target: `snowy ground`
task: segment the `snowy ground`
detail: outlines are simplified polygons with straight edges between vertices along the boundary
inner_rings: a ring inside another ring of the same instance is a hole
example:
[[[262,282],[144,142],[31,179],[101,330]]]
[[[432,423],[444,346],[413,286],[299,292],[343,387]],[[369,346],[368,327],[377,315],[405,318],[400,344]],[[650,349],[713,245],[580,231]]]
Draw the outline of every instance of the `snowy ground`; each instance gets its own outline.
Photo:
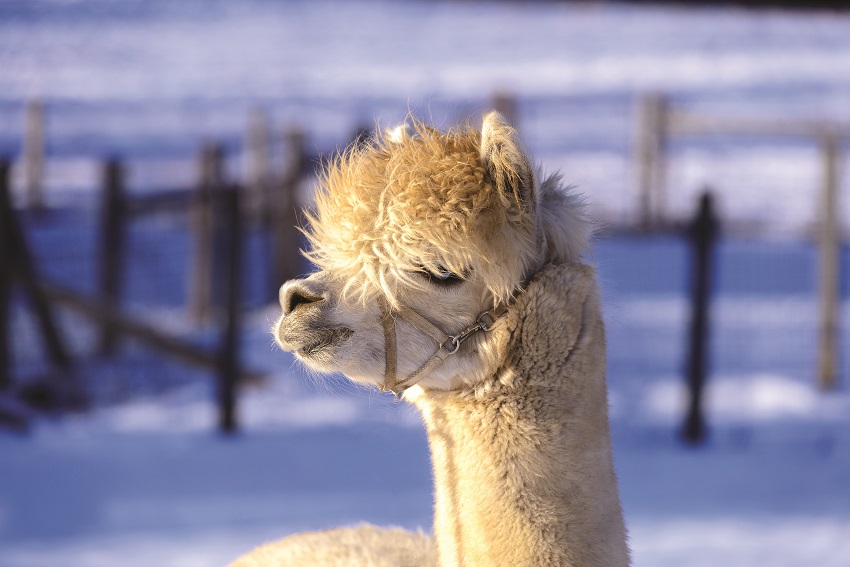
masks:
[[[430,476],[424,435],[410,409],[374,394],[315,390],[292,377],[263,392],[252,392],[242,400],[245,429],[237,438],[225,439],[213,434],[214,408],[199,394],[184,391],[154,402],[137,402],[76,420],[44,425],[31,437],[0,436],[0,566],[215,566],[263,541],[297,531],[361,521],[428,529],[430,522]],[[846,480],[850,465],[850,401],[846,395],[823,398],[792,379],[766,376],[756,381],[749,391],[718,391],[720,400],[735,400],[740,412],[732,422],[714,420],[713,440],[705,449],[687,450],[674,441],[670,425],[619,419],[614,406],[615,454],[635,562],[637,566],[712,565],[846,565],[850,555],[850,489]],[[662,399],[673,384],[658,382]],[[767,416],[747,421],[747,414]]]
[[[91,414],[42,422],[29,436],[0,435],[0,564],[5,567],[216,566],[259,543],[297,531],[362,521],[430,529],[431,483],[426,442],[416,411],[390,397],[356,387],[341,379],[318,380],[301,374],[288,354],[272,350],[262,322],[275,314],[259,313],[248,337],[247,359],[255,366],[273,369],[273,378],[265,388],[246,391],[240,401],[242,432],[228,439],[215,433],[216,415],[208,385],[198,383],[155,397],[102,408]],[[775,310],[795,298],[780,295],[764,301],[720,297],[713,312],[720,322],[712,359],[726,362],[712,375],[707,405],[711,434],[709,444],[699,449],[684,448],[676,438],[684,399],[679,371],[686,314],[680,294],[618,292],[609,285],[605,292],[610,346],[609,375],[616,462],[636,566],[720,565],[843,566],[850,560],[850,396],[845,390],[821,395],[811,385],[811,352],[806,346],[814,325],[812,305]],[[617,255],[604,247],[597,253],[602,271]],[[789,342],[798,345],[776,357],[768,354]],[[749,350],[749,356],[726,352],[733,348]]]
[[[114,153],[130,156],[134,190],[188,183],[195,177],[190,158],[201,140],[217,137],[228,142],[234,175],[242,174],[242,137],[249,108],[264,108],[280,126],[297,120],[320,151],[336,144],[361,122],[397,122],[409,108],[442,124],[477,113],[495,89],[518,93],[522,133],[537,158],[586,190],[598,214],[622,221],[633,213],[631,150],[636,96],[662,89],[678,104],[717,114],[850,121],[850,20],[845,16],[550,3],[220,2],[5,0],[0,5],[0,153],[19,154],[24,101],[41,96],[48,103],[48,198],[65,202],[98,179],[94,158]],[[271,373],[267,388],[247,391],[240,400],[241,433],[232,439],[219,437],[208,384],[191,376],[182,388],[100,409],[90,414],[40,422],[28,437],[0,431],[0,567],[217,566],[263,541],[297,531],[359,521],[430,529],[431,491],[426,442],[415,411],[386,397],[335,379],[320,381],[302,375],[289,357],[273,348],[267,332],[274,308],[256,313],[243,340],[248,364]],[[676,439],[683,403],[681,371],[687,318],[684,248],[672,238],[620,239],[602,240],[593,259],[600,271],[608,324],[610,385],[616,462],[636,566],[850,565],[850,395],[845,387],[825,395],[812,388],[816,338],[813,251],[803,242],[729,241],[721,251],[708,406],[711,440],[701,449],[685,449]],[[693,193],[708,181],[718,187],[728,217],[796,232],[812,223],[819,158],[809,143],[711,140],[673,147],[670,205],[676,212],[691,210]],[[160,226],[160,238],[137,244],[152,262],[136,267],[134,297],[144,297],[143,283],[174,297],[180,239]],[[92,246],[82,234],[50,262],[49,268],[73,279],[92,277],[76,247]],[[180,329],[179,297],[155,315]],[[139,362],[128,379],[155,381],[137,348]],[[850,321],[850,304],[843,302],[842,321]],[[844,218],[850,217],[850,199],[843,199]],[[841,373],[850,376],[850,360],[844,358]]]

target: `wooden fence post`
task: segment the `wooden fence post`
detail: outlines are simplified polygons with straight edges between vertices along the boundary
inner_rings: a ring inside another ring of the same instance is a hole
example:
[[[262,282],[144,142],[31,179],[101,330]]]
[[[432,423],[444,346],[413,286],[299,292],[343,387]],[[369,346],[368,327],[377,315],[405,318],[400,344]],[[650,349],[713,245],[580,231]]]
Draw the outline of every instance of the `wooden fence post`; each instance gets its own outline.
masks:
[[[298,203],[297,194],[299,185],[305,173],[304,133],[298,126],[292,126],[285,132],[286,148],[284,175],[277,187],[277,192],[272,201],[270,208],[272,215],[270,230],[271,240],[271,297],[276,298],[280,286],[286,281],[298,275],[300,233],[297,228],[297,219],[296,215]]]
[[[17,278],[27,296],[35,316],[49,357],[54,366],[59,369],[66,379],[64,383],[57,383],[56,387],[61,396],[62,401],[71,407],[84,407],[86,400],[82,385],[77,382],[73,374],[71,357],[58,330],[51,304],[39,279],[35,264],[29,249],[23,229],[18,223],[11,199],[8,183],[0,183],[0,227],[2,227],[4,244],[8,249],[5,260],[9,269],[6,273],[6,278]]]
[[[127,209],[125,192],[124,171],[121,163],[115,158],[106,162],[103,167],[103,194],[101,208],[99,274],[100,293],[102,302],[107,309],[118,310],[123,286],[123,279],[126,237]],[[118,345],[119,332],[115,326],[105,322],[101,327],[101,332],[99,352],[103,355],[112,354]]]
[[[188,299],[190,318],[198,325],[206,324],[211,316],[213,265],[214,226],[213,209],[215,194],[223,182],[223,149],[216,145],[205,145],[202,149],[199,161],[200,177],[197,189],[197,195],[192,206],[192,227],[194,243],[194,251],[190,264]]]
[[[226,296],[225,300],[226,318],[224,330],[221,338],[219,354],[220,358],[218,380],[219,424],[221,431],[227,434],[233,433],[237,428],[236,399],[239,374],[239,336],[241,325],[242,230],[243,226],[239,189],[235,186],[227,188],[217,201],[217,208],[221,210],[220,218],[225,222],[226,243],[224,252],[226,257]]]
[[[270,121],[267,113],[258,109],[250,112],[246,144],[247,193],[243,208],[255,218],[260,218],[264,215],[268,216],[269,188],[272,177],[270,158],[271,134],[269,125]]]
[[[26,108],[25,132],[23,153],[26,197],[27,207],[33,210],[39,210],[43,208],[44,204],[43,186],[44,182],[45,154],[45,118],[44,105],[40,100],[30,101]]]
[[[840,269],[841,239],[838,215],[838,191],[840,148],[838,137],[831,133],[825,133],[820,140],[823,163],[823,173],[818,240],[819,254],[818,286],[819,304],[818,379],[818,383],[821,389],[826,390],[834,388],[837,383],[838,369],[838,350],[840,299]]]
[[[658,94],[644,96],[640,101],[637,134],[636,165],[638,197],[639,223],[642,229],[648,231],[663,223],[666,213],[664,204],[665,192],[667,137],[667,102],[665,96]]]
[[[518,128],[518,107],[516,97],[512,94],[505,91],[497,91],[492,98],[492,103],[493,109],[500,113],[507,123],[515,128]]]
[[[9,330],[11,311],[11,291],[13,263],[12,258],[12,250],[9,226],[10,211],[5,210],[10,201],[10,165],[8,160],[0,158],[0,392],[11,385],[11,373],[12,365],[11,360],[12,348]]]
[[[22,285],[34,310],[50,357],[55,364],[64,369],[70,368],[70,358],[56,326],[51,307],[41,289],[33,260],[29,251],[23,231],[19,225],[11,201],[11,196],[7,186],[0,186],[0,218],[5,229],[7,243],[10,248],[11,271],[10,275],[17,278]]]
[[[689,401],[682,436],[688,444],[698,444],[704,441],[706,432],[702,403],[708,357],[708,311],[712,279],[714,246],[719,232],[719,224],[714,208],[712,194],[707,191],[701,194],[698,211],[688,228],[688,236],[691,246],[691,295],[692,305],[688,357],[686,370],[689,395]]]

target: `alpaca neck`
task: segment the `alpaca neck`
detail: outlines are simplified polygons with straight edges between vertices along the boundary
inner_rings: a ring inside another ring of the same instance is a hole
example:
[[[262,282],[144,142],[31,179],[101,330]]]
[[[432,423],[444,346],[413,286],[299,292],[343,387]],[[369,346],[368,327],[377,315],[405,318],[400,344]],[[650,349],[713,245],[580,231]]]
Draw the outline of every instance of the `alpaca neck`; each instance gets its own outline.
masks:
[[[545,318],[535,316],[531,322],[521,314],[535,305],[527,305],[509,322],[506,360],[490,380],[466,391],[442,393],[424,391],[414,400],[425,420],[434,467],[436,504],[434,527],[441,566],[552,566],[627,565],[629,560],[611,452],[605,384],[604,334],[593,284],[581,294],[581,286],[574,286],[571,301],[578,301],[572,321],[561,318],[554,334],[547,331]],[[554,357],[535,361],[537,349],[519,349],[517,337],[545,341]],[[570,344],[557,345],[563,339]]]

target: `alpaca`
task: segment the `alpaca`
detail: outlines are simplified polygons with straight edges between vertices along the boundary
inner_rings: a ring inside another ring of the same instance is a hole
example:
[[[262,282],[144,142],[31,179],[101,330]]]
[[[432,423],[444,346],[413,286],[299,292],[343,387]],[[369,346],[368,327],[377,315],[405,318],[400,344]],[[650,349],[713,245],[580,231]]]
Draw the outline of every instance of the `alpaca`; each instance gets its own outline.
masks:
[[[277,341],[310,368],[320,372],[341,371],[354,381],[394,392],[420,409],[426,426],[435,477],[434,541],[421,534],[363,526],[294,536],[258,549],[232,564],[236,567],[291,565],[590,566],[628,566],[629,556],[611,451],[605,378],[605,339],[595,272],[579,260],[589,246],[590,230],[581,199],[562,186],[558,174],[544,178],[530,163],[515,131],[496,113],[489,113],[480,130],[466,126],[443,133],[415,121],[346,151],[324,171],[307,235],[311,249],[307,254],[320,270],[306,278],[287,282],[280,291],[283,314],[274,327]]]

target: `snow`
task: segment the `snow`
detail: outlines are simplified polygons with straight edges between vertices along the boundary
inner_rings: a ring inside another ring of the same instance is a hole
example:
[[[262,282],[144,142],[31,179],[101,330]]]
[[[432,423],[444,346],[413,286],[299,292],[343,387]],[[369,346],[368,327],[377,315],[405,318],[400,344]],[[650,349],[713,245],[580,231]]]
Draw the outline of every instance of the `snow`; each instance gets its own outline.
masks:
[[[843,422],[850,409],[847,399],[823,398],[808,384],[802,383],[787,376],[764,373],[750,375],[712,375],[706,403],[708,414],[725,423],[751,423],[783,421],[792,423],[797,420]],[[670,423],[681,417],[687,393],[684,385],[675,376],[651,385],[638,404],[648,419],[656,419],[661,422]]]
[[[497,89],[518,94],[522,134],[537,159],[586,191],[597,215],[615,221],[634,218],[634,195],[631,159],[635,101],[643,92],[664,91],[686,108],[727,116],[850,120],[850,19],[843,15],[551,3],[281,2],[5,0],[0,12],[0,152],[19,155],[24,103],[41,96],[48,105],[48,195],[51,200],[93,202],[89,190],[100,174],[95,159],[114,154],[129,156],[132,191],[187,185],[195,176],[192,156],[202,139],[224,139],[231,154],[231,174],[240,176],[244,129],[251,108],[263,108],[279,126],[297,122],[306,126],[314,150],[327,152],[363,123],[397,124],[410,111],[444,125],[477,114]],[[609,343],[609,382],[615,458],[636,567],[849,565],[850,556],[850,397],[845,386],[826,394],[813,388],[817,334],[813,247],[787,238],[813,226],[820,160],[813,144],[784,140],[732,140],[719,138],[675,144],[668,178],[670,210],[679,215],[692,210],[694,194],[707,184],[718,188],[724,219],[786,235],[774,240],[728,240],[720,245],[706,405],[710,441],[702,448],[685,448],[677,438],[684,407],[682,376],[687,323],[686,249],[670,237],[602,238],[592,259],[600,271]],[[186,373],[179,388],[150,387],[145,396],[99,406],[90,413],[41,419],[27,436],[0,430],[0,567],[217,566],[260,543],[295,532],[363,521],[430,530],[432,494],[426,439],[412,407],[337,377],[311,377],[272,345],[267,328],[278,312],[273,307],[253,313],[242,341],[247,366],[269,372],[268,383],[244,390],[239,400],[240,434],[227,438],[217,433],[214,394],[206,374],[176,366],[168,375]],[[169,240],[165,265],[133,267],[133,309],[181,333],[186,330],[179,263],[186,235],[167,223],[134,232],[133,244],[145,258],[162,258],[162,238]],[[33,236],[40,251],[60,239],[70,241],[45,269],[91,288],[91,234],[69,236],[60,223]],[[90,372],[114,377],[113,389],[131,382],[156,382],[145,349],[131,343],[124,348],[130,367],[98,363]],[[71,317],[74,347],[84,351],[96,336]],[[37,343],[31,323],[15,321],[19,342]],[[841,321],[850,321],[850,303],[843,301]],[[842,199],[842,218],[850,218],[850,199]],[[23,171],[16,167],[14,188],[22,188]],[[850,374],[850,361],[843,357],[841,375]],[[168,305],[148,305],[154,295]]]
[[[219,566],[257,544],[295,532],[363,521],[429,530],[431,518],[431,478],[425,436],[416,411],[404,403],[336,377],[322,379],[302,373],[288,354],[269,350],[260,325],[252,327],[250,342],[265,344],[248,355],[254,364],[269,363],[276,373],[264,387],[247,389],[240,398],[241,432],[231,439],[215,433],[216,414],[208,384],[196,383],[152,397],[99,408],[91,413],[44,421],[28,437],[0,434],[0,565],[11,567],[44,566],[93,567],[103,565]],[[681,360],[682,298],[651,300],[623,295],[612,299],[619,307],[607,313],[611,361],[609,377],[616,462],[636,566],[711,565],[845,565],[850,557],[850,483],[850,395],[844,390],[822,395],[803,376],[773,371],[714,373],[709,378],[707,411],[711,439],[705,448],[687,449],[675,438],[685,408],[681,374],[640,370]],[[800,322],[792,309],[786,318],[776,314],[759,327],[744,313],[740,318],[758,343],[768,343]],[[678,348],[656,351],[617,339],[636,330],[675,338]],[[734,311],[726,309],[723,324],[734,323]],[[807,354],[798,348],[795,361]]]

